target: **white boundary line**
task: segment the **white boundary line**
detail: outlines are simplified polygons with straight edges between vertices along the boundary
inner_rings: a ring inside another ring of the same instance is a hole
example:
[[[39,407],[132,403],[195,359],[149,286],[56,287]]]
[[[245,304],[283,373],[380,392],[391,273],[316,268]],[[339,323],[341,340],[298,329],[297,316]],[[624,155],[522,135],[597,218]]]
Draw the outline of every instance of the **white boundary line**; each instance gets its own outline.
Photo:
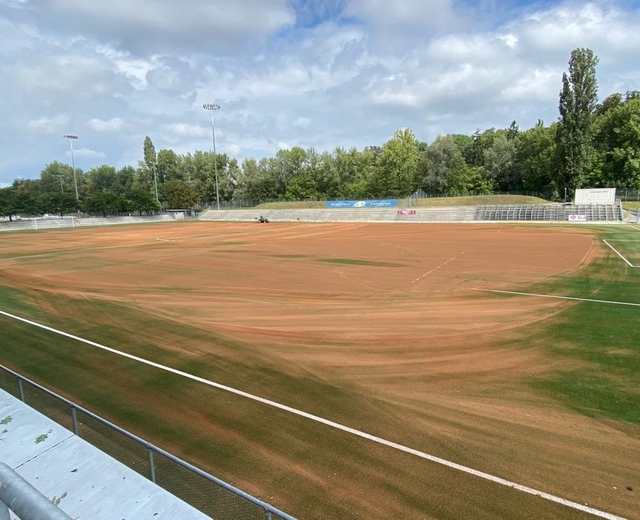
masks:
[[[640,303],[623,302],[593,299],[575,297],[561,296],[542,294],[521,292],[501,290],[496,290],[476,288],[472,288],[471,290],[484,292],[488,292],[506,294],[526,296],[557,299],[589,302],[611,304],[629,306],[640,307]]]
[[[603,239],[603,242],[611,249],[623,260],[631,267],[633,268],[637,267],[632,264],[620,253],[612,246],[607,241],[606,239]]]
[[[457,255],[453,257],[434,268],[415,279],[411,282],[413,284],[419,281],[423,278],[427,276],[437,270],[446,265],[450,262],[457,258],[458,255]],[[463,251],[460,255],[464,254],[467,251]]]
[[[8,317],[48,331],[144,364],[168,372],[259,402],[330,427],[430,461],[522,492],[545,499],[552,502],[602,518],[609,520],[627,520],[627,519],[602,511],[532,488],[437,457],[373,435],[340,424],[300,410],[227,386],[163,365],[82,338],[5,312],[0,310],[0,315]]]

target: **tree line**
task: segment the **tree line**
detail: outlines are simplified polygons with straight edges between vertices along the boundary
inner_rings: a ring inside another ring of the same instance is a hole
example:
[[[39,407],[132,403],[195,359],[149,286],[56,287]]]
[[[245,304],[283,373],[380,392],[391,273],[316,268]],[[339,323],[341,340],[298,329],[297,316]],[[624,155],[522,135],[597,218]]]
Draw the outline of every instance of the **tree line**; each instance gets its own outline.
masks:
[[[92,214],[120,212],[155,212],[162,208],[190,208],[214,203],[216,199],[216,170],[218,175],[219,197],[223,204],[241,201],[405,198],[420,189],[430,196],[487,194],[498,192],[522,192],[557,200],[581,187],[608,187],[640,189],[640,91],[614,93],[598,104],[598,87],[596,79],[597,58],[590,49],[578,48],[571,53],[568,72],[563,73],[559,102],[559,119],[548,126],[540,119],[533,128],[521,130],[514,120],[508,128],[480,130],[471,135],[455,134],[440,136],[431,144],[420,142],[410,129],[397,130],[392,138],[381,146],[368,146],[362,150],[337,147],[331,153],[297,147],[278,151],[275,157],[259,159],[247,158],[241,163],[227,155],[201,151],[179,155],[169,148],[156,151],[150,136],[143,142],[143,158],[136,167],[126,166],[120,169],[104,165],[84,171],[59,162],[50,163],[41,171],[39,180],[17,179],[12,187],[0,190],[0,215],[57,213],[62,214],[79,210]],[[75,197],[76,182],[79,198]]]

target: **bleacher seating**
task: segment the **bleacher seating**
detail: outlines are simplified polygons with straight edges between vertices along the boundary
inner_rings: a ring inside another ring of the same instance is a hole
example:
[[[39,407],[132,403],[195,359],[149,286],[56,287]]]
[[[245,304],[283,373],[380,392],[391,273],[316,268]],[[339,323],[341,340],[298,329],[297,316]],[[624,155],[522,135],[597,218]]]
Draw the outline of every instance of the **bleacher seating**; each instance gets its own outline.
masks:
[[[623,220],[622,208],[619,201],[614,204],[583,204],[579,205],[569,204],[516,205],[483,205],[476,208],[473,220],[480,221],[552,221],[556,222],[568,221],[603,222],[619,222]]]

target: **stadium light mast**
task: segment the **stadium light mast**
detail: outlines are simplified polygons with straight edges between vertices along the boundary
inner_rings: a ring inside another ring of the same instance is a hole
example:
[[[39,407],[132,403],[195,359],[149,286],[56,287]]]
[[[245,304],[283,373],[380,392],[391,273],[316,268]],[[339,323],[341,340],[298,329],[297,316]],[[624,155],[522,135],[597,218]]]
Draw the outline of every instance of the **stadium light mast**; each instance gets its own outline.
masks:
[[[216,202],[217,210],[220,210],[219,195],[219,189],[217,167],[217,160],[216,147],[215,134],[214,111],[221,109],[220,105],[216,104],[209,103],[205,103],[203,106],[204,109],[211,112],[212,137],[213,147],[213,154],[215,178],[216,196]]]
[[[71,157],[72,161],[72,166],[74,179],[75,195],[77,201],[79,199],[76,173],[74,160],[73,141],[79,138],[75,135],[64,135],[63,137],[69,140],[70,144]]]

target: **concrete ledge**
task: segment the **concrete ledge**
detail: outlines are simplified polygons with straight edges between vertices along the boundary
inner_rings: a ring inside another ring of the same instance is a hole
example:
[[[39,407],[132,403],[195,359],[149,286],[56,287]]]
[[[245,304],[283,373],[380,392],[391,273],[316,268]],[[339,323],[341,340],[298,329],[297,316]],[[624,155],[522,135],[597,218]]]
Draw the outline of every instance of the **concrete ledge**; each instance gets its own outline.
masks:
[[[185,519],[204,520],[210,518],[109,456],[56,423],[0,389],[0,461],[5,462],[46,497],[57,503],[61,510],[74,519],[112,520],[116,519],[165,520]]]

